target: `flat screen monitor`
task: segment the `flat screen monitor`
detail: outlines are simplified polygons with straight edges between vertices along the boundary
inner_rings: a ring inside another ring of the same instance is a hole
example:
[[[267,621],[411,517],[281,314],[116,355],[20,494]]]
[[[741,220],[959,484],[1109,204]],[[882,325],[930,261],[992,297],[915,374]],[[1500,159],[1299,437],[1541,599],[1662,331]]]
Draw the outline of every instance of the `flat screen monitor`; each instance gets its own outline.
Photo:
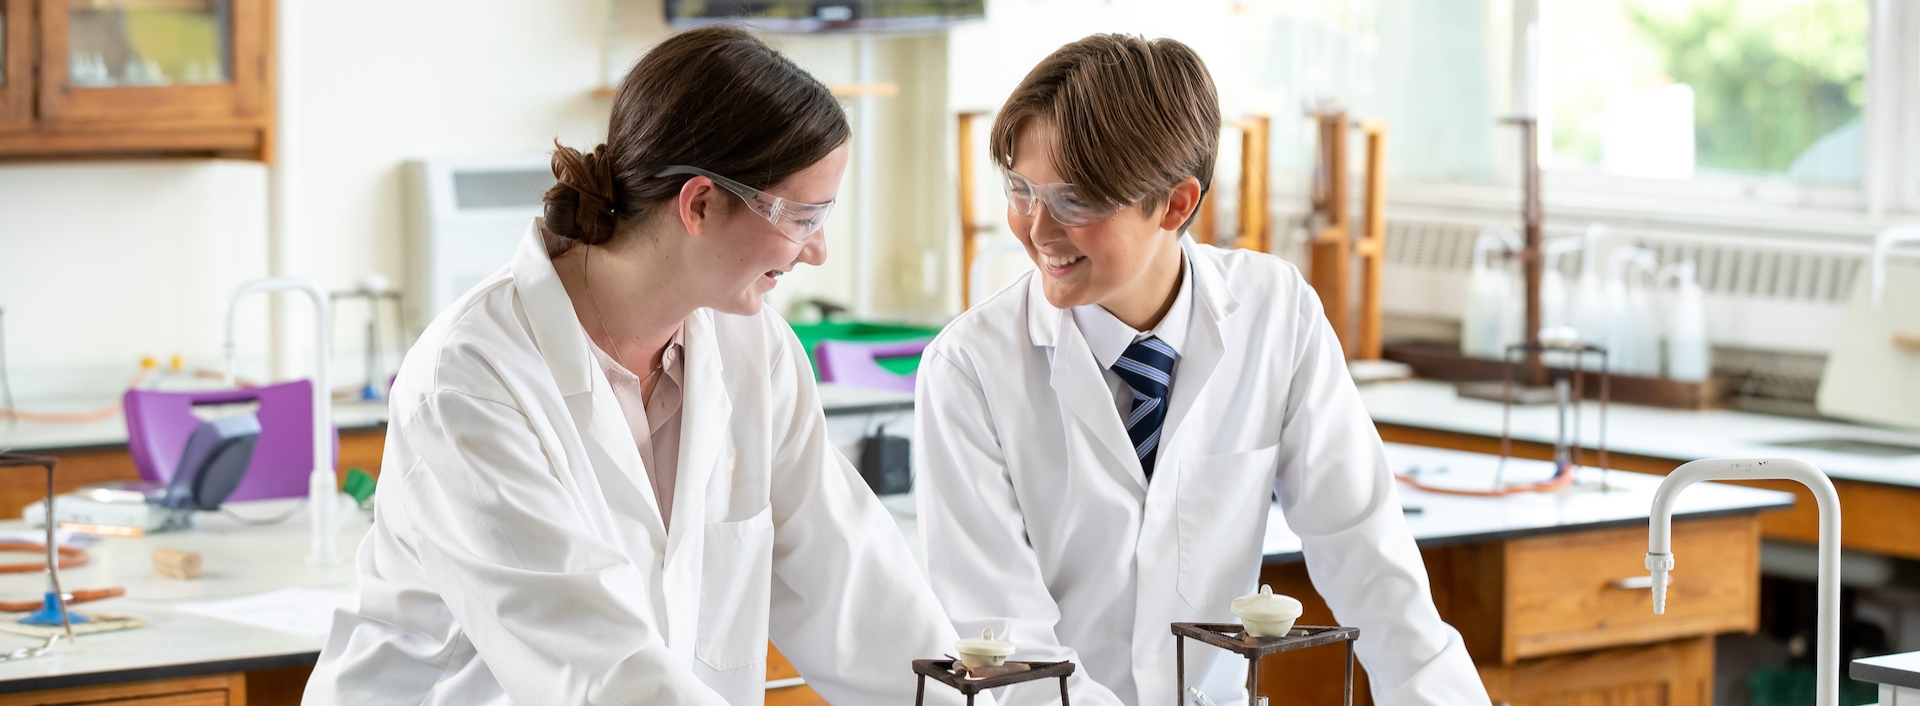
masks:
[[[939,28],[957,20],[985,18],[985,0],[665,0],[665,11],[669,25],[679,28],[726,22],[736,22],[775,32],[806,32],[860,30],[907,30]]]

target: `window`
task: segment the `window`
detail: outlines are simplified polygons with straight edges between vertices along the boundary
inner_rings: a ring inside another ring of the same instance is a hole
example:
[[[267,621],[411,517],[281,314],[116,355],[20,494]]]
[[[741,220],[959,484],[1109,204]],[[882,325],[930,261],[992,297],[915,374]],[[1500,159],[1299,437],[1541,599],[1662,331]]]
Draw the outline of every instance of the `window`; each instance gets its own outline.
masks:
[[[1597,219],[1616,217],[1793,223],[1793,229],[1860,235],[1878,229],[1888,212],[1920,212],[1920,4],[1897,0],[1347,0],[1336,14],[1297,0],[1240,0],[1235,11],[1246,78],[1246,106],[1268,106],[1275,117],[1274,167],[1281,200],[1299,200],[1299,174],[1311,168],[1314,147],[1306,120],[1290,135],[1283,119],[1315,98],[1314,61],[1338,61],[1353,76],[1326,90],[1356,117],[1384,118],[1391,129],[1388,165],[1395,202],[1440,208],[1511,209],[1520,171],[1518,132],[1497,122],[1529,105],[1542,124],[1540,151],[1550,205],[1564,214],[1569,207]]]
[[[1785,177],[1799,183],[1858,186],[1862,172],[1869,13],[1866,0],[1555,0],[1546,14],[1549,31],[1542,117],[1551,145],[1547,167],[1656,179],[1686,179],[1696,176]]]

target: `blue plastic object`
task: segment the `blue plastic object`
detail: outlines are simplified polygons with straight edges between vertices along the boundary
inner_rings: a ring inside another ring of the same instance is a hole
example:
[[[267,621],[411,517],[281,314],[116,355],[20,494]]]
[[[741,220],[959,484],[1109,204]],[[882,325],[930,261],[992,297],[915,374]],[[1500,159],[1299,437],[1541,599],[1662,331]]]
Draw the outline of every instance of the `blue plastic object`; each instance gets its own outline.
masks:
[[[22,617],[17,621],[21,624],[39,626],[62,626],[61,611],[57,595],[52,592],[45,592],[43,605],[40,610]],[[69,612],[68,616],[70,624],[78,624],[89,622],[90,618],[77,614]]]

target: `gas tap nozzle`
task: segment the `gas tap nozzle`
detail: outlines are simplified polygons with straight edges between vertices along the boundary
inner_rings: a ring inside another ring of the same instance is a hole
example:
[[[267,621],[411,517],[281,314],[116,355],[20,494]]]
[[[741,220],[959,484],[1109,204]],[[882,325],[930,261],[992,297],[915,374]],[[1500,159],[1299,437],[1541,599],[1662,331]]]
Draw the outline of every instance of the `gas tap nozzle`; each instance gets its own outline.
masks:
[[[1651,586],[1653,602],[1653,609],[1656,614],[1663,614],[1669,582],[1669,572],[1674,568],[1674,559],[1672,554],[1648,552],[1645,559],[1645,566],[1651,573]]]

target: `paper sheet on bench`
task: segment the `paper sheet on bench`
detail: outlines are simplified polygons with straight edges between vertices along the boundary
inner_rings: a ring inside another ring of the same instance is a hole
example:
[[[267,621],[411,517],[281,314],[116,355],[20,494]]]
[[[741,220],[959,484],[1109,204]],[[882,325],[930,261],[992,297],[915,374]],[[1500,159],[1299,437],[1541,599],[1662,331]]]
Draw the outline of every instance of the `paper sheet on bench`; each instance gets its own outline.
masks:
[[[313,637],[325,637],[329,631],[334,610],[347,599],[348,594],[344,592],[292,587],[261,594],[236,598],[178,604],[173,608],[179,612]]]

